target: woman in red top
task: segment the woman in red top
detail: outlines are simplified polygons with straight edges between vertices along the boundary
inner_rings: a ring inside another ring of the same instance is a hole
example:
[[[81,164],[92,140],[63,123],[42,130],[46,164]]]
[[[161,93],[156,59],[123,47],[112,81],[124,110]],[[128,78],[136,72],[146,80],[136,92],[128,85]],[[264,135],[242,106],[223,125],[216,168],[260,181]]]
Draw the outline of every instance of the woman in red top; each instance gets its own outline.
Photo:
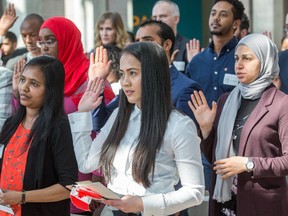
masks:
[[[1,151],[1,156],[0,163],[1,167],[0,188],[5,192],[0,194],[0,204],[10,205],[16,216],[69,216],[69,192],[64,186],[70,185],[77,181],[77,164],[73,148],[71,132],[67,117],[64,113],[63,105],[64,89],[64,68],[60,61],[54,58],[46,56],[41,56],[33,59],[28,62],[20,76],[18,88],[20,97],[20,103],[16,114],[6,121],[0,135]],[[10,215],[1,211],[0,215]]]

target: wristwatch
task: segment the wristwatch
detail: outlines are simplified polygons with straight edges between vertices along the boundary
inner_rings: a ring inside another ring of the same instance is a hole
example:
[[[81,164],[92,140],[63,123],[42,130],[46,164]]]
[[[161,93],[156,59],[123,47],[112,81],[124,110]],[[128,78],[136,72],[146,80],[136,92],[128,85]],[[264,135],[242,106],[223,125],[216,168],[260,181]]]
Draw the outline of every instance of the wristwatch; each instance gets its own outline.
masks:
[[[252,157],[248,157],[248,162],[247,160],[246,166],[247,172],[249,172],[253,171],[254,165],[254,163]]]

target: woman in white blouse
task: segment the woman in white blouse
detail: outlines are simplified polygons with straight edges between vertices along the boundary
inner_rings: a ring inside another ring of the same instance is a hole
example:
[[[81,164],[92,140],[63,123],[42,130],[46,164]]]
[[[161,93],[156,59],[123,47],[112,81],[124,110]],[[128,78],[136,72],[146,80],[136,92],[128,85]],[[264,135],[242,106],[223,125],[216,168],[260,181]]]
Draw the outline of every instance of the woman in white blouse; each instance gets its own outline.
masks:
[[[203,170],[200,153],[200,139],[197,135],[196,128],[192,120],[171,107],[169,67],[166,55],[159,45],[149,42],[139,42],[130,45],[125,48],[120,60],[120,79],[121,87],[119,108],[114,111],[101,131],[92,143],[90,133],[92,126],[91,110],[95,109],[100,103],[102,98],[99,94],[103,81],[97,78],[91,81],[78,107],[79,112],[69,115],[69,118],[73,136],[75,152],[80,172],[88,173],[97,169],[101,169],[107,181],[107,187],[116,193],[124,196],[118,200],[102,200],[106,205],[101,215],[109,216],[116,215],[147,215],[170,215],[201,203],[204,197],[204,185]],[[94,70],[103,70],[108,68],[111,63],[107,61],[106,51],[101,48],[96,50],[96,59],[91,58],[90,72]],[[179,176],[183,187],[175,192],[174,186],[179,180]]]

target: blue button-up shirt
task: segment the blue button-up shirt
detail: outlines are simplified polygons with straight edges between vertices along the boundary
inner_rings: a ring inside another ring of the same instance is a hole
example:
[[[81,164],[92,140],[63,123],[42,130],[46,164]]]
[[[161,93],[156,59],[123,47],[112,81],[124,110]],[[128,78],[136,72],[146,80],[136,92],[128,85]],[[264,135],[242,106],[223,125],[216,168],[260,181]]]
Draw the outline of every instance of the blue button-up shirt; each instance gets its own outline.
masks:
[[[227,44],[222,47],[219,57],[214,50],[214,46],[213,42],[202,52],[195,56],[188,65],[186,69],[186,73],[188,77],[194,80],[200,84],[203,90],[205,96],[210,107],[213,101],[217,102],[218,98],[224,93],[227,92],[232,91],[235,86],[235,82],[236,76],[232,82],[230,78],[226,74],[231,74],[235,76],[234,68],[235,60],[235,48],[238,42],[234,36]]]

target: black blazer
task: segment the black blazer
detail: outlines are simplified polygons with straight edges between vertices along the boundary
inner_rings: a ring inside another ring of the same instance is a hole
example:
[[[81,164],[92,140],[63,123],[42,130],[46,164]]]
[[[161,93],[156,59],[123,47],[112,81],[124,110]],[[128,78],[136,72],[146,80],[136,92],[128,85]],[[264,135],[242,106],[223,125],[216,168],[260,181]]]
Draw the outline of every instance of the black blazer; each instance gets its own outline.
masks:
[[[32,190],[45,188],[58,183],[64,187],[67,185],[71,185],[77,181],[78,169],[77,163],[73,147],[72,137],[69,123],[67,117],[64,116],[57,120],[57,124],[52,128],[51,133],[47,141],[35,146],[31,146],[28,153],[23,185],[23,189],[27,191]],[[22,216],[70,216],[70,199],[57,202],[43,203],[27,203],[22,205]],[[2,158],[1,160],[1,166],[2,164]]]

